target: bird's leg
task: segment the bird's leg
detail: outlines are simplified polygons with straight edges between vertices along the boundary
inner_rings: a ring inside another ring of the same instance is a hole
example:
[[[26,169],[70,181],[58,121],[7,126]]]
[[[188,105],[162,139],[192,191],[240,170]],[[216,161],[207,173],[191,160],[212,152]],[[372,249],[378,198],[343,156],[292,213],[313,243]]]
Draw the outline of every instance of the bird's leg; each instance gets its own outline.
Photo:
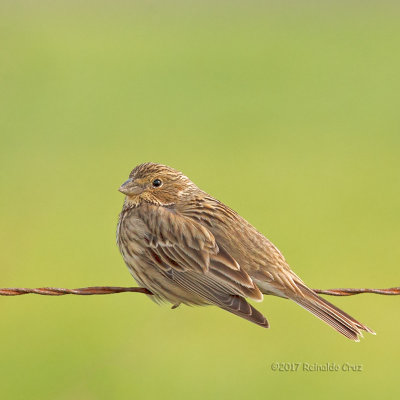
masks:
[[[177,304],[172,305],[171,309],[177,309],[175,308],[179,307],[180,303],[175,303]]]

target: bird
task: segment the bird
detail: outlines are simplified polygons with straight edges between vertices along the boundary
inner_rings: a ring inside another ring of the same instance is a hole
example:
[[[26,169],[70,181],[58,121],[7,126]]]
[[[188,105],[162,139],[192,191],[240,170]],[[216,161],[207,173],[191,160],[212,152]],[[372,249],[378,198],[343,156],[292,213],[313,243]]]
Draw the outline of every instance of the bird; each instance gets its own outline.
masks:
[[[170,303],[174,309],[180,305],[213,305],[265,328],[270,326],[265,316],[246,300],[262,301],[264,295],[272,295],[291,300],[310,312],[350,340],[359,341],[363,331],[371,333],[375,332],[315,293],[293,272],[282,254],[274,244],[235,211],[201,189],[181,172],[163,164],[148,162],[136,166],[131,172],[128,179],[118,189],[125,197],[122,210],[119,216],[117,228],[117,243],[122,256],[131,274],[138,284],[150,292],[149,297],[158,303]]]

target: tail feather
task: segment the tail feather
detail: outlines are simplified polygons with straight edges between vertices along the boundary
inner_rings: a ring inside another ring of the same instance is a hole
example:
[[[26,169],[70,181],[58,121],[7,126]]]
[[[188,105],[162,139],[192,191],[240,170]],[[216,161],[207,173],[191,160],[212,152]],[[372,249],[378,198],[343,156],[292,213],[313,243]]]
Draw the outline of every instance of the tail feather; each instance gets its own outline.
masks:
[[[298,304],[325,322],[347,338],[355,341],[359,341],[359,336],[362,337],[362,330],[374,334],[375,332],[326,300],[317,295],[315,292],[303,285],[299,284],[298,286],[301,290],[302,296],[296,295],[288,297]]]

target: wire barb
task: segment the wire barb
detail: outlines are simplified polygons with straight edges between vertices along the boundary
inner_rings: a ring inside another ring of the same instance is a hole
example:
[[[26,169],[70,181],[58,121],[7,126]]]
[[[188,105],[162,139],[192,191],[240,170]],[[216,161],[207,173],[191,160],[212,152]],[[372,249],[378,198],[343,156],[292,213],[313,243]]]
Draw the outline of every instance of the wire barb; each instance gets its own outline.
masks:
[[[89,287],[72,289],[48,287],[36,288],[0,288],[0,296],[14,296],[28,294],[34,294],[51,296],[74,295],[100,295],[128,292],[144,293],[142,294],[153,295],[148,289],[140,287],[124,287],[102,286],[97,286],[93,287]],[[319,294],[337,296],[348,296],[366,293],[385,295],[400,295],[400,287],[392,287],[394,288],[382,289],[372,289],[364,288],[358,289],[350,288],[330,289],[326,290],[320,289],[312,289]]]

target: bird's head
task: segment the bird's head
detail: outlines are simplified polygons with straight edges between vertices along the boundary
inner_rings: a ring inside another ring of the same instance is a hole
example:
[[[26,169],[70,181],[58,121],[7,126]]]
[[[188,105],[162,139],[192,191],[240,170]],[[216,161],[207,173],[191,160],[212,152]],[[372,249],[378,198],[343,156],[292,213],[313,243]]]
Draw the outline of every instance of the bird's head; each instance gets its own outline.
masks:
[[[180,172],[172,168],[165,165],[153,163],[145,163],[135,167],[129,175],[129,179],[120,186],[119,191],[126,195],[126,202],[128,206],[134,206],[138,205],[142,202],[146,202],[164,206],[168,206],[176,204],[183,194],[187,193],[197,188],[189,179]]]

